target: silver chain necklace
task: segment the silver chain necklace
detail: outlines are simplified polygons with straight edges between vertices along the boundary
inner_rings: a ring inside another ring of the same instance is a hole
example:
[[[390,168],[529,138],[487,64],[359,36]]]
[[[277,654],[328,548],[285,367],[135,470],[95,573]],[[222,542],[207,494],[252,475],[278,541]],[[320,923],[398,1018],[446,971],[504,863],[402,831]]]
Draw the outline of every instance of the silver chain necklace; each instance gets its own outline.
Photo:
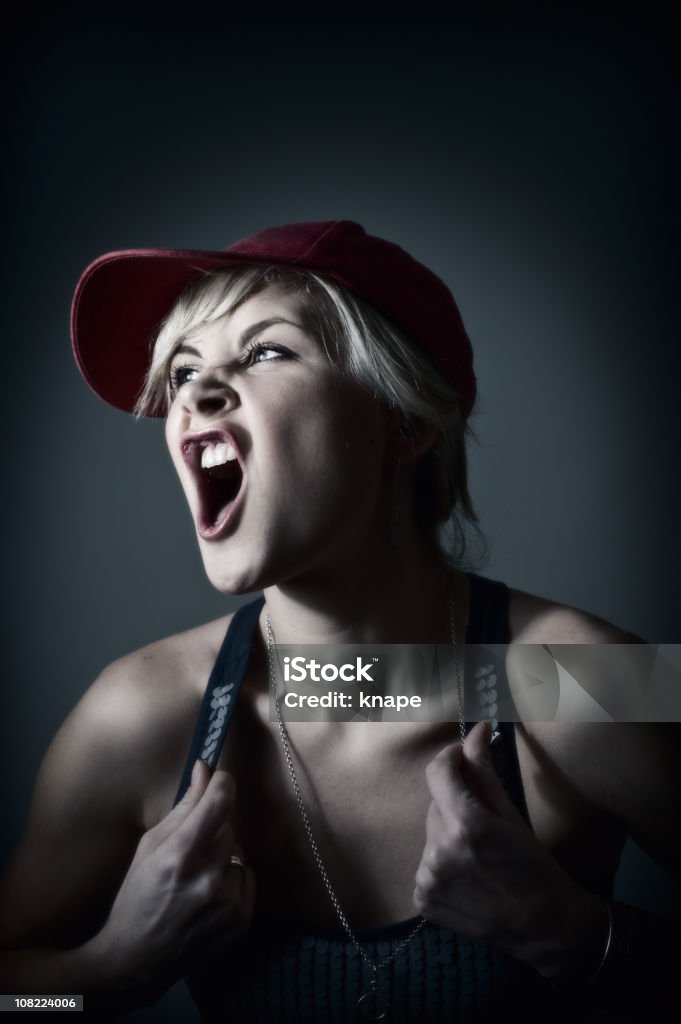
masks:
[[[379,1001],[378,984],[378,971],[393,963],[400,952],[407,947],[426,924],[426,920],[421,917],[407,936],[400,941],[390,953],[378,960],[371,958],[363,949],[348,920],[322,860],[318,845],[313,832],[296,774],[287,730],[281,713],[280,700],[277,690],[277,678],[274,654],[275,641],[269,613],[266,618],[267,653],[269,682],[285,759],[303,824],[315,862],[338,919],[358,955],[371,972],[370,988],[360,996],[356,1005],[366,1019],[376,1021],[385,1020],[391,1007],[386,999]],[[453,589],[451,584],[448,589],[448,602],[450,633],[450,640],[454,653],[460,738],[463,743],[466,737],[463,682],[460,666],[456,635],[456,621]]]

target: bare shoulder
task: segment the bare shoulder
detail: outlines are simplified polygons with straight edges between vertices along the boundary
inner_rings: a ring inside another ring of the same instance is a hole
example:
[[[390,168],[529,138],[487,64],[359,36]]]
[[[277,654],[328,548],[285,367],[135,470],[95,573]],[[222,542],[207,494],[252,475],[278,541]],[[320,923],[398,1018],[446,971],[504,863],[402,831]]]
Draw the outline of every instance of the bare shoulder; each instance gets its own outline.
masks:
[[[519,718],[531,728],[550,723],[550,730],[534,729],[548,738],[560,735],[579,722],[622,721],[624,687],[635,684],[641,656],[632,657],[632,651],[645,653],[645,645],[634,635],[591,613],[518,590],[510,590],[509,629],[511,645],[507,650],[506,665],[511,692]],[[590,730],[575,730],[575,739],[589,740]]]
[[[510,589],[509,614],[510,640],[515,643],[534,644],[601,644],[634,643],[639,641],[638,637],[591,613],[516,589]]]
[[[98,758],[116,762],[117,791],[130,792],[136,804],[134,814],[143,829],[150,827],[148,801],[157,791],[166,773],[177,775],[178,757],[186,752],[205,687],[232,615],[228,615],[203,625],[162,639],[130,653],[110,664],[87,691],[65,726],[98,751]]]
[[[616,720],[586,720],[578,708],[573,714],[561,704],[562,720],[534,720],[530,710],[524,723],[515,727],[524,781],[537,806],[578,805],[633,836],[655,859],[670,866],[681,856],[679,814],[670,812],[677,804],[676,788],[681,764],[677,724],[629,721],[624,713]],[[572,679],[579,682],[580,698],[598,703],[598,710],[626,709],[626,701],[642,679],[644,683],[654,651],[637,636],[590,613],[512,589],[509,612],[511,638],[514,643],[546,647],[547,655],[538,650],[519,656],[531,658],[536,679],[541,658],[561,666],[561,687]]]
[[[109,703],[110,709],[122,714],[133,705],[138,710],[151,702],[159,712],[171,707],[174,700],[185,693],[193,697],[202,695],[206,680],[205,672],[211,669],[233,615],[228,615],[197,627],[161,639],[123,656],[107,666],[83,698],[94,705],[103,699]],[[167,700],[158,701],[164,694]]]
[[[77,943],[97,928],[127,868],[142,833],[158,821],[170,808],[204,687],[230,616],[138,649],[108,666],[83,696],[55,735],[38,772],[24,833],[0,883],[0,946],[18,946],[35,942]]]

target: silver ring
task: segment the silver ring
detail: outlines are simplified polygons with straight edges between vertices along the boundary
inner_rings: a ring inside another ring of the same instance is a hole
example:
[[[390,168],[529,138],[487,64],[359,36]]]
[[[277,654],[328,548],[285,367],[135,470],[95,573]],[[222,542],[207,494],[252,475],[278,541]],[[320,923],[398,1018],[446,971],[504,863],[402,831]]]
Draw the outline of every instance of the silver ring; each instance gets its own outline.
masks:
[[[232,854],[229,859],[229,866],[235,866],[241,869],[246,868],[243,862],[239,856]]]

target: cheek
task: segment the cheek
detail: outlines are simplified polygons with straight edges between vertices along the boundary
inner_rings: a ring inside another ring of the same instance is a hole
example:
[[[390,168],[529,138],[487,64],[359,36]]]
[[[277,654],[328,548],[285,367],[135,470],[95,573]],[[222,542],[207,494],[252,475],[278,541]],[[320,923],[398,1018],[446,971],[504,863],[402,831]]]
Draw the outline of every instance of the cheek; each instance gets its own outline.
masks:
[[[316,396],[300,404],[295,421],[284,424],[277,430],[275,442],[279,452],[279,462],[282,468],[291,467],[291,478],[302,479],[312,495],[322,488],[336,501],[341,493],[346,499],[351,490],[373,491],[382,475],[386,438],[384,425],[375,405],[362,396],[362,401],[334,393]]]
[[[177,443],[177,428],[175,422],[176,416],[172,407],[166,417],[164,425],[164,432],[167,446],[173,456],[173,448]]]
[[[178,419],[177,415],[173,415],[172,408],[166,419],[164,430],[166,442],[174,468],[184,488],[186,489],[186,480],[187,470],[180,454],[179,441],[180,443],[180,430],[176,420]]]
[[[352,395],[340,398],[339,407],[335,409],[333,417],[327,417],[330,421],[327,426],[326,439],[329,449],[342,463],[354,464],[358,473],[375,471],[382,461],[385,453],[386,430],[379,408],[365,395],[358,396]]]
[[[164,429],[166,444],[172,461],[177,471],[178,468],[178,449],[179,449],[177,433],[174,428],[174,424],[169,416],[166,420]]]

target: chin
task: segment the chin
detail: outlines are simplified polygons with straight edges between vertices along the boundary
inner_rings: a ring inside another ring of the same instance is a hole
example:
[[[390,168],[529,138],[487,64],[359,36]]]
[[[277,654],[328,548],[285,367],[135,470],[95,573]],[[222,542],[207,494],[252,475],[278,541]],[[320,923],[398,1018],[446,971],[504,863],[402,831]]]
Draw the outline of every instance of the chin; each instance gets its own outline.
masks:
[[[227,595],[238,595],[245,594],[262,589],[262,585],[257,574],[247,568],[240,572],[233,567],[227,567],[213,564],[209,565],[204,560],[204,567],[208,578],[213,587],[221,593]]]
[[[280,557],[254,560],[239,558],[239,553],[220,553],[215,549],[201,544],[201,551],[206,575],[215,589],[226,595],[240,595],[263,590],[283,583],[302,574],[300,562],[295,558],[285,559]],[[241,545],[241,555],[245,553],[245,545]]]
[[[232,546],[229,552],[218,550],[215,546],[199,543],[205,571],[208,579],[214,588],[222,594],[236,596],[259,591],[281,580],[281,574],[276,571],[271,564],[264,564],[262,558],[258,559],[244,557],[246,553],[246,545]]]

